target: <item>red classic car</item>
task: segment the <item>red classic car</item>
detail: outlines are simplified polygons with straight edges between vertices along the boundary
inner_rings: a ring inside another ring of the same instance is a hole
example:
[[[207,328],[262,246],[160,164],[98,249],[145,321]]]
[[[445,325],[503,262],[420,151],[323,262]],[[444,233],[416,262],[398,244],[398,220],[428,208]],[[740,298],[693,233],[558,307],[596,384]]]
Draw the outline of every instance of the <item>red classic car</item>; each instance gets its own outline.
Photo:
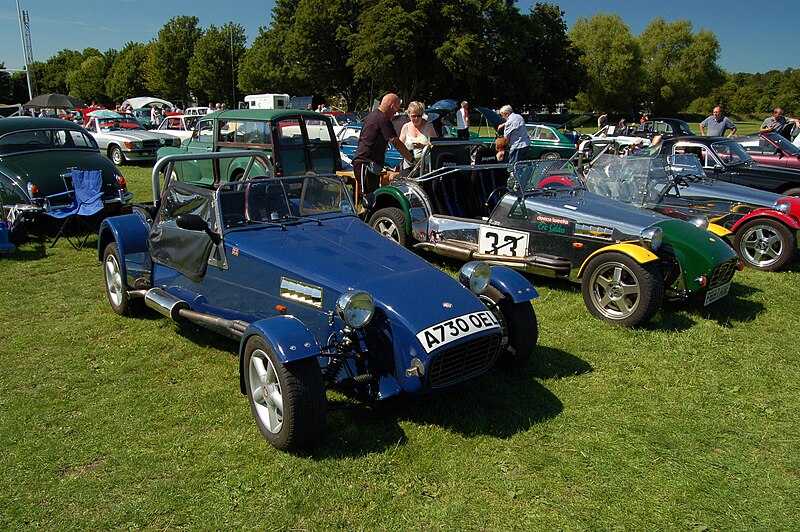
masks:
[[[795,168],[800,168],[800,148],[778,133],[770,132],[749,136],[738,140],[752,158],[759,164],[774,166],[781,166]]]

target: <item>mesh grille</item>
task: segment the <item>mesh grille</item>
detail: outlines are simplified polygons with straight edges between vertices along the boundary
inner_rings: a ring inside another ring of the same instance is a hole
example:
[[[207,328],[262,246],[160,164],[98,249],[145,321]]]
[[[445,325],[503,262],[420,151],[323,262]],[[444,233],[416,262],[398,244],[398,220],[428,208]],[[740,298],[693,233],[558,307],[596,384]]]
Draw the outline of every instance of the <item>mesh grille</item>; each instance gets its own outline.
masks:
[[[432,361],[429,368],[430,374],[430,383],[432,388],[441,388],[467,380],[488,370],[494,363],[497,356],[501,337],[499,333],[472,339],[465,343],[452,348],[441,353]]]

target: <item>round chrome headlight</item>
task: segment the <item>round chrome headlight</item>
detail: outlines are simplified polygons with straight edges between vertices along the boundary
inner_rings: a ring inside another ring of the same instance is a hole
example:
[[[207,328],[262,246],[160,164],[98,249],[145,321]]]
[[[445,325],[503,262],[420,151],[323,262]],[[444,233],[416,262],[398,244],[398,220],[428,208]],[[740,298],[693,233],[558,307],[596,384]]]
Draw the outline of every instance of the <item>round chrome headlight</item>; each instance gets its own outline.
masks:
[[[791,210],[791,206],[789,202],[779,200],[778,199],[773,206],[773,210],[774,209],[783,213],[787,214]]]
[[[662,243],[663,237],[663,230],[659,227],[649,227],[640,232],[640,242],[642,246],[653,251],[655,251],[659,249]]]
[[[339,296],[336,303],[336,310],[338,315],[349,327],[357,329],[365,327],[373,317],[375,308],[374,301],[371,295],[368,292],[351,290]]]
[[[459,272],[459,281],[472,292],[475,294],[479,294],[483,293],[490,283],[491,279],[491,269],[487,263],[479,261],[473,261],[463,265]]]
[[[704,216],[698,216],[688,220],[695,226],[704,230],[708,230],[709,223],[708,219]]]

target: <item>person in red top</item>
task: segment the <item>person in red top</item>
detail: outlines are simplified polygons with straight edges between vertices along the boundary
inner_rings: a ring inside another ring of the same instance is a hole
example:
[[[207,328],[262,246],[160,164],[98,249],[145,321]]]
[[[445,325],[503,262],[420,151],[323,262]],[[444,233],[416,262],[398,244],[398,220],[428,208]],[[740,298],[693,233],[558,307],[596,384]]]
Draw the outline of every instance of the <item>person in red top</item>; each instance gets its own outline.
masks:
[[[409,162],[413,162],[413,155],[399,138],[392,124],[391,119],[400,107],[400,99],[396,94],[390,93],[384,96],[378,108],[367,115],[363,122],[357,149],[353,161],[354,174],[359,183],[360,192],[361,196],[375,191],[380,185],[380,174],[384,165],[385,154],[389,141],[393,144],[400,154]]]

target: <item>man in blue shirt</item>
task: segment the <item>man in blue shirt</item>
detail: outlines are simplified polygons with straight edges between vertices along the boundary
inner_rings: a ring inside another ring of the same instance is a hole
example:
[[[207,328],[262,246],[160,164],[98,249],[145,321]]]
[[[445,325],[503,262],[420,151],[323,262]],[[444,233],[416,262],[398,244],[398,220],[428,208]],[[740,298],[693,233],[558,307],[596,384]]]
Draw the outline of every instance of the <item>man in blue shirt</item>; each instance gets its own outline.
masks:
[[[513,164],[520,160],[526,160],[531,144],[524,121],[521,115],[514,113],[511,105],[505,105],[500,109],[499,113],[506,121],[497,127],[509,141],[509,162]]]
[[[736,131],[736,127],[728,117],[723,115],[721,106],[716,106],[713,110],[713,114],[701,122],[700,127],[701,135],[716,136],[726,136],[725,134],[726,130],[730,130],[728,137],[734,135]]]

